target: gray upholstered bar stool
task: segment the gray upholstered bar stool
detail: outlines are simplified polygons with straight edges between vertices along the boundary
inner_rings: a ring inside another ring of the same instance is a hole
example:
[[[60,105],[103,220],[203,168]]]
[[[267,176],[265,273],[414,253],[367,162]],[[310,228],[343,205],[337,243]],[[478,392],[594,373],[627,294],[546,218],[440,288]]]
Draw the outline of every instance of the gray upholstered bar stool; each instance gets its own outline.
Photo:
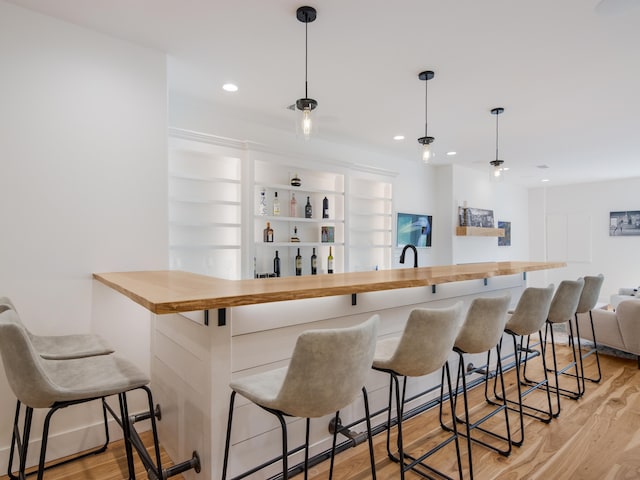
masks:
[[[442,309],[422,308],[412,310],[401,336],[378,341],[373,362],[373,369],[390,374],[388,418],[387,423],[387,451],[389,458],[400,464],[401,479],[405,479],[405,472],[412,469],[420,473],[419,466],[447,478],[443,473],[424,463],[425,459],[438,451],[451,442],[455,442],[458,465],[459,477],[462,478],[462,467],[457,430],[455,423],[453,434],[433,448],[416,458],[404,451],[402,428],[407,377],[417,377],[426,375],[442,369],[442,389],[446,378],[451,409],[453,415],[453,395],[448,360],[462,321],[462,301],[451,307]],[[397,456],[390,450],[390,433],[392,426],[392,400],[395,395],[397,416]],[[399,376],[403,378],[402,396],[400,392],[400,383]],[[410,461],[405,464],[405,458]]]
[[[557,394],[557,411],[553,414],[557,417],[560,413],[560,395],[575,399],[580,398],[583,393],[579,367],[580,363],[574,342],[571,321],[574,317],[584,285],[584,279],[580,278],[574,281],[564,280],[559,284],[553,297],[545,327],[545,332],[542,350],[546,355],[550,336],[553,364],[553,371],[555,379],[555,384],[548,387]],[[554,325],[566,323],[569,329],[568,340],[572,353],[573,359],[559,370],[555,346]],[[572,368],[574,369],[573,377],[576,381],[576,389],[572,390],[568,388],[561,387],[559,381],[560,376]],[[523,371],[523,377],[527,383],[532,385],[540,382],[526,377],[527,366],[526,362]]]
[[[69,406],[94,400],[99,400],[107,396],[118,395],[121,409],[121,418],[118,422],[123,426],[130,478],[135,478],[129,428],[130,424],[127,408],[126,393],[135,389],[144,389],[147,393],[149,404],[149,414],[146,418],[151,418],[154,437],[156,460],[160,467],[160,458],[151,393],[147,386],[149,380],[146,375],[131,363],[114,355],[104,355],[68,360],[51,360],[42,358],[36,351],[26,331],[19,321],[16,312],[6,307],[0,314],[0,351],[8,382],[19,402],[25,406],[24,426],[20,434],[16,418],[8,468],[10,479],[24,479],[34,409],[43,408],[49,409],[44,421],[37,479],[41,480],[43,476],[49,428],[52,415],[58,410]],[[16,445],[19,460],[18,477],[14,476],[11,471]]]
[[[376,479],[368,400],[365,386],[365,379],[371,367],[376,344],[379,316],[374,315],[366,321],[358,325],[346,328],[309,330],[302,333],[297,339],[289,365],[290,366],[241,378],[230,383],[231,392],[225,448],[222,480],[227,479],[227,473],[235,395],[239,394],[278,418],[282,429],[282,456],[234,478],[243,478],[273,463],[281,458],[283,467],[283,480],[289,476],[288,456],[305,448],[304,471],[307,479],[310,418],[318,418],[334,413],[337,426],[340,410],[352,403],[359,393],[363,392],[372,474],[372,478]],[[306,419],[305,446],[288,451],[287,430],[284,416],[292,416]],[[330,469],[330,479],[332,476],[338,429],[334,429]]]
[[[510,295],[492,298],[477,298],[473,299],[467,312],[466,318],[455,341],[453,350],[457,353],[459,358],[456,388],[457,393],[462,386],[464,410],[464,420],[454,415],[453,422],[457,421],[465,424],[467,430],[458,432],[467,438],[468,455],[470,478],[473,478],[472,442],[477,443],[505,456],[510,454],[512,445],[507,406],[505,402],[495,407],[491,412],[472,422],[470,418],[470,409],[468,399],[468,386],[466,380],[466,371],[465,354],[475,354],[487,352],[487,363],[485,371],[485,382],[489,381],[489,367],[491,359],[491,351],[495,348],[497,352],[496,367],[496,373],[501,383],[501,398],[506,398],[501,359],[500,342],[507,318],[507,312],[510,300]],[[504,414],[504,434],[489,430],[480,425],[501,412]],[[507,444],[502,448],[472,435],[474,429]],[[452,427],[446,425],[441,413],[440,420],[442,428],[452,431]],[[459,394],[455,394],[453,407],[457,407],[457,399]]]
[[[21,320],[13,303],[8,297],[0,297],[0,311],[11,309],[16,313],[14,320],[24,328],[35,350],[42,358],[54,360],[64,360],[111,354],[115,351],[101,336],[90,334],[81,334],[50,336],[42,336],[31,333]],[[105,405],[101,401],[104,424],[105,437],[102,445],[75,456],[47,466],[47,469],[51,468],[92,455],[103,452],[107,449],[110,440],[107,413]],[[14,425],[18,421],[22,404],[17,399]],[[12,440],[12,446],[15,442],[15,436]]]
[[[531,361],[526,357],[537,352],[524,346],[524,341],[527,337],[527,345],[531,335],[538,334],[541,349],[543,345],[542,329],[548,316],[550,307],[554,292],[554,285],[550,284],[547,288],[539,288],[529,287],[524,290],[514,311],[509,312],[504,331],[512,337],[515,362],[517,393],[517,401],[506,399],[510,410],[518,411],[520,424],[520,439],[515,441],[512,437],[512,443],[517,446],[521,446],[524,440],[524,414],[546,423],[550,422],[553,417],[552,412],[552,406],[545,355],[543,349],[540,354],[544,379],[524,391],[522,389],[521,369],[523,362]],[[545,410],[525,404],[524,398],[531,393],[539,388],[543,388],[546,394],[547,406]],[[494,394],[500,399],[497,389],[497,376],[494,380]],[[511,407],[515,403],[517,408]]]
[[[602,274],[595,276],[584,276],[584,285],[574,317],[577,341],[577,348],[580,355],[580,371],[582,383],[582,391],[585,392],[585,379],[598,384],[602,377],[594,325],[593,320],[592,311],[597,304],[604,278]],[[578,314],[589,314],[590,323],[593,342],[593,347],[589,349],[586,353],[582,353],[580,332],[579,327]],[[595,354],[597,369],[597,376],[592,378],[584,376],[584,359],[593,354]]]

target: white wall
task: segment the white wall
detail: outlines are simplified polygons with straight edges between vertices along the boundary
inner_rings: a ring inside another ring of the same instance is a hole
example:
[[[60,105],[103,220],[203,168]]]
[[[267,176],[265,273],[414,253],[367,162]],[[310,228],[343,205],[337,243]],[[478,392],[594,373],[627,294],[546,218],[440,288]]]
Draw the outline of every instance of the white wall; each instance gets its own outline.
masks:
[[[640,177],[619,180],[594,183],[532,189],[529,194],[530,200],[529,219],[531,227],[531,260],[567,261],[567,269],[549,270],[543,280],[557,284],[564,279],[574,279],[580,276],[603,273],[605,277],[599,300],[607,303],[610,296],[622,287],[638,287],[640,283],[640,236],[609,236],[609,212],[640,209]]]
[[[453,219],[453,231],[458,223],[458,207],[467,202],[468,207],[493,210],[496,228],[498,221],[511,221],[511,246],[498,246],[497,237],[476,237],[452,236],[452,255],[450,263],[466,263],[490,261],[530,260],[529,253],[528,195],[526,189],[507,183],[490,183],[489,178],[489,168],[485,175],[477,170],[458,166],[453,167],[452,203],[450,213]]]
[[[145,369],[149,368],[149,314],[129,304],[120,309],[118,318],[97,319],[103,313],[93,298],[107,295],[91,278],[92,272],[167,268],[167,258],[166,62],[165,55],[43,16],[0,1],[0,166],[0,205],[3,224],[0,236],[0,294],[11,297],[24,321],[35,334],[60,334],[99,331],[105,334],[118,350]],[[15,398],[0,370],[0,432],[0,471],[5,469]],[[54,432],[75,430],[99,420],[95,406],[90,412],[60,413],[61,420],[53,425]],[[53,454],[87,447],[93,440],[85,433],[78,433],[84,444],[56,440],[50,444]]]

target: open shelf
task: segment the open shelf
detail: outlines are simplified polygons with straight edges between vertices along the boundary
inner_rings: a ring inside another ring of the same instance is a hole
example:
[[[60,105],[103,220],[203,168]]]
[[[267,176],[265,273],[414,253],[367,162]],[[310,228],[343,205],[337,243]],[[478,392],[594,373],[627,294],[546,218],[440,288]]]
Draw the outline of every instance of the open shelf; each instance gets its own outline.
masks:
[[[501,237],[505,235],[505,230],[502,228],[475,227],[472,226],[457,226],[456,229],[456,236],[478,236],[497,237]]]

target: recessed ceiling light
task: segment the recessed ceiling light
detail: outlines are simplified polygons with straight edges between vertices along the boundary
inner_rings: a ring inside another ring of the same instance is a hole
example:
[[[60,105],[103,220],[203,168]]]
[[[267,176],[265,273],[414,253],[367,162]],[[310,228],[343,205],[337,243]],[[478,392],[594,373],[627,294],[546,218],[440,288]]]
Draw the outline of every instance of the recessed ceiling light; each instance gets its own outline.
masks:
[[[238,90],[238,86],[234,84],[230,83],[227,83],[222,86],[223,90],[227,91],[228,92],[235,92]]]
[[[549,179],[542,179],[541,182],[548,182],[551,180]]]
[[[454,156],[458,153],[455,151],[450,151],[445,153],[447,154],[445,155],[450,156]]]
[[[397,141],[404,140],[405,138],[405,136],[403,135],[396,135],[392,138]]]

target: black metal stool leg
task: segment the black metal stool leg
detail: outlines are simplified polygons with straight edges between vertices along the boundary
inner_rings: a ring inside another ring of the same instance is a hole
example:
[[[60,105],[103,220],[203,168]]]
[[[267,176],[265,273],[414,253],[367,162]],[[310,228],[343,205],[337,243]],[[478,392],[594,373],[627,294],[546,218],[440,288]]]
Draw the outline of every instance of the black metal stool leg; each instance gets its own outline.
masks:
[[[362,390],[366,419],[369,452],[372,472],[371,475],[372,480],[376,480],[376,469],[374,453],[373,442],[373,438],[371,424],[369,404],[368,399],[367,389],[363,386]]]
[[[129,476],[129,480],[135,480],[135,472],[133,458],[133,452],[131,440],[131,426],[128,417],[128,407],[126,397],[126,393],[121,393],[118,395],[121,414],[121,424],[123,431],[124,440]]]

